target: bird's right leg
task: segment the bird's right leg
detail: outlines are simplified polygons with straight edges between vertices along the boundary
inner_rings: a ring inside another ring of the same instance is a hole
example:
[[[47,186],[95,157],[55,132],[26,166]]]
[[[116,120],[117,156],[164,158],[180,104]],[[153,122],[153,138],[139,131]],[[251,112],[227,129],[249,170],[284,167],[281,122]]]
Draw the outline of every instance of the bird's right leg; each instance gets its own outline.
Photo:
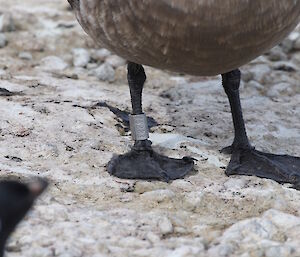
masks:
[[[269,153],[265,153],[254,149],[249,142],[246,131],[240,101],[239,90],[241,75],[240,71],[237,69],[221,75],[224,89],[228,97],[231,109],[235,136],[231,149],[232,153],[230,162],[226,170],[226,175],[243,175],[256,176],[258,177],[272,179],[280,183],[291,183],[295,188],[300,189],[300,157],[285,155],[277,155]]]
[[[130,115],[130,127],[133,138],[135,142],[131,151],[123,155],[115,156],[109,163],[107,169],[110,174],[120,178],[133,179],[139,179],[150,180],[154,179],[159,180],[166,181],[182,178],[193,168],[194,163],[192,158],[186,157],[179,159],[175,159],[164,156],[157,153],[152,149],[150,140],[148,140],[149,135],[148,132],[148,127],[146,115],[142,112],[142,92],[146,77],[143,66],[135,63],[129,62],[128,65],[128,82],[130,90],[132,109],[132,115]]]

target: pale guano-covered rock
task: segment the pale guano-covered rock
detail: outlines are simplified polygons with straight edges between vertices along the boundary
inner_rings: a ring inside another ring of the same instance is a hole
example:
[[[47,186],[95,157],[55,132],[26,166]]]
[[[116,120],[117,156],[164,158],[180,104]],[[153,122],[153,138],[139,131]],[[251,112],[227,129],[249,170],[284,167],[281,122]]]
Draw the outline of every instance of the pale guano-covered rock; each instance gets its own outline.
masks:
[[[106,61],[104,60],[111,55],[111,52],[108,50],[104,48],[103,48],[96,50],[92,51],[92,58],[98,61],[102,62]]]
[[[142,199],[159,203],[169,201],[175,197],[175,193],[171,190],[167,189],[158,189],[160,190],[156,190],[143,193],[141,196]]]
[[[166,217],[162,217],[158,222],[158,226],[161,234],[164,235],[165,235],[169,234],[173,232],[173,226],[171,221]]]
[[[300,34],[296,40],[295,40],[293,48],[295,49],[293,50],[299,51],[300,49]]]
[[[279,46],[278,46],[274,47],[274,48],[270,50],[269,55],[269,60],[274,61],[279,61],[286,60],[287,58],[286,54],[285,54]]]
[[[66,69],[68,66],[69,65],[60,58],[56,56],[48,56],[44,58],[43,58],[40,63],[40,68],[44,71],[60,71]]]
[[[190,246],[182,246],[177,248],[168,254],[167,257],[188,257],[197,256],[201,256],[203,255],[199,255],[203,252],[203,246],[198,247]]]
[[[265,63],[263,64],[259,64],[252,66],[249,70],[253,77],[253,81],[254,80],[262,84],[264,81],[265,76],[271,73],[271,68],[267,65]]]
[[[1,13],[0,11],[0,32],[10,32],[15,30],[15,26],[12,14],[8,12]]]
[[[99,80],[104,81],[113,82],[115,79],[115,71],[112,67],[112,66],[106,63],[105,63],[101,65],[96,69],[92,70],[91,74],[97,77]]]
[[[290,84],[286,82],[281,82],[283,83],[279,83],[271,87],[269,91],[268,89],[267,95],[272,98],[281,97],[279,96],[293,94],[293,90],[291,89]]]
[[[122,58],[116,55],[110,55],[112,56],[108,56],[105,61],[107,63],[111,65],[112,67],[117,68],[126,64],[126,61]]]
[[[1,33],[0,34],[0,48],[2,48],[6,46],[7,44],[7,40],[5,34]]]
[[[31,53],[29,52],[20,52],[18,56],[20,59],[25,60],[32,60],[32,58],[33,58]]]
[[[73,65],[76,67],[86,67],[90,61],[91,58],[90,55],[89,51],[83,48],[76,48],[72,50],[73,58]]]
[[[252,218],[241,221],[233,225],[226,230],[221,237],[215,240],[216,246],[210,248],[208,252],[210,256],[237,256],[239,253],[247,251],[253,254],[249,256],[289,257],[294,251],[294,245],[300,242],[300,238],[295,242],[289,241],[290,235],[293,235],[300,227],[300,218],[295,216],[278,211],[279,210],[270,209],[263,214],[262,217],[256,218]]]

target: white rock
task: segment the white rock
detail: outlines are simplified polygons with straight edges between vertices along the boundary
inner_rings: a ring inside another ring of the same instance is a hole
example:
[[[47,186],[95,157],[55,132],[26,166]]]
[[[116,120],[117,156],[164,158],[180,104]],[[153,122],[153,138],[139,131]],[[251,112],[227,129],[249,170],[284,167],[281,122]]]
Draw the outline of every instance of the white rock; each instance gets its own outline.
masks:
[[[208,252],[208,256],[218,256],[223,257],[232,256],[232,255],[234,251],[234,247],[230,244],[222,244],[215,247],[209,249]]]
[[[174,229],[173,230],[173,226],[171,222],[167,217],[165,217],[161,218],[158,222],[158,226],[161,233],[161,234],[166,235],[172,233]]]
[[[194,208],[196,208],[201,202],[201,201],[203,198],[204,193],[199,191],[200,192],[191,192],[186,194],[185,198],[184,198],[189,207]]]
[[[203,250],[202,246],[201,248],[189,246],[182,246],[177,248],[176,249],[167,255],[167,257],[186,257],[197,256],[201,256],[203,255],[199,255]]]
[[[0,33],[0,48],[2,48],[6,46],[7,45],[7,41],[6,36],[2,33]]]
[[[37,247],[35,246],[30,249],[30,256],[33,257],[48,257],[53,256],[53,251],[52,253],[51,249],[47,248]]]
[[[1,14],[0,15],[0,32],[10,32],[15,30],[15,27],[13,19],[12,14],[8,12],[6,12]]]
[[[159,189],[161,190],[156,190],[143,193],[141,196],[141,198],[145,200],[146,199],[152,201],[158,202],[158,203],[171,200],[171,199],[175,197],[175,193],[172,191],[168,189]]]
[[[31,53],[29,52],[20,52],[18,56],[20,59],[27,60],[32,60],[32,58],[33,58]]]
[[[271,222],[263,219],[251,218],[253,219],[244,220],[237,223],[228,228],[223,235],[222,240],[226,241],[228,242],[241,240],[246,237],[250,239],[250,238],[257,239],[257,238],[264,239],[272,239],[273,236],[277,233],[277,229],[275,225]]]
[[[300,36],[296,39],[298,40],[295,40],[293,48],[298,51],[299,49],[300,51]]]
[[[82,48],[76,48],[72,50],[73,56],[73,65],[76,67],[86,67],[90,60],[91,59],[90,54],[86,49]]]
[[[154,233],[152,232],[148,232],[146,236],[147,239],[152,243],[156,243],[160,241],[160,237]]]
[[[283,95],[284,94],[288,94],[293,93],[293,91],[289,83],[283,82],[272,86],[267,92],[267,96],[272,97],[279,97]]]
[[[96,63],[88,63],[86,67],[88,70],[92,70],[97,68],[98,66],[98,64]]]
[[[266,211],[263,216],[265,218],[272,221],[276,226],[283,229],[287,231],[290,229],[292,229],[300,226],[300,218],[293,215],[282,212],[277,210],[271,209],[267,211]]]
[[[265,76],[269,75],[271,71],[271,68],[266,64],[256,64],[250,68],[250,72],[253,74],[253,80],[254,80],[262,84]]]
[[[150,243],[148,241],[137,239],[139,238],[133,237],[125,237],[120,240],[119,241],[119,245],[124,247],[137,248],[145,248],[149,247]]]
[[[295,64],[300,65],[300,52],[296,52],[293,56],[292,59],[293,63],[297,63]]]
[[[254,80],[250,81],[246,84],[246,87],[253,88],[258,89],[256,90],[261,90],[265,87],[263,85],[258,82]]]
[[[66,247],[66,246],[59,244],[61,245],[55,245],[55,253],[57,256],[64,257],[79,257],[83,256],[81,250],[74,246],[72,246],[69,248]]]
[[[69,65],[60,58],[56,56],[48,56],[44,58],[43,58],[40,63],[40,68],[45,71],[60,71],[66,69],[68,66]]]
[[[289,53],[293,48],[294,47],[294,43],[293,39],[292,39],[288,37],[289,38],[287,38],[280,44],[282,48],[285,53]]]
[[[107,63],[113,67],[116,68],[122,66],[126,64],[126,61],[122,58],[116,55],[112,55],[108,57],[107,57],[105,61]]]
[[[106,58],[111,55],[111,52],[108,50],[104,48],[97,50],[93,52],[92,58],[98,61],[102,61],[101,62],[105,61]]]
[[[242,189],[245,185],[246,182],[244,178],[229,178],[224,184],[224,185],[226,188],[227,189],[238,190]]]
[[[279,61],[286,60],[287,58],[286,54],[285,54],[279,46],[278,46],[274,47],[274,48],[270,50],[269,55],[269,59],[272,61]]]
[[[266,250],[265,255],[267,257],[287,257],[292,256],[293,250],[294,249],[288,246],[271,246]]]
[[[92,70],[92,72],[90,72],[100,80],[103,81],[113,82],[115,79],[115,72],[113,68],[108,64],[105,63],[101,65],[96,69]]]

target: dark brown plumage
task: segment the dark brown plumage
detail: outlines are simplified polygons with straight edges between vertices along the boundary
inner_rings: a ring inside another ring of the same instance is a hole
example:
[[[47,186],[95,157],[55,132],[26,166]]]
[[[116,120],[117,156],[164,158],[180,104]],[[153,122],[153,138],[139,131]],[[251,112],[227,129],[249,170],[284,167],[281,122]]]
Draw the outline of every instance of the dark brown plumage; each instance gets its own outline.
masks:
[[[84,30],[97,42],[126,59],[133,62],[152,66],[158,68],[198,75],[214,75],[221,74],[239,67],[250,61],[278,43],[292,30],[299,21],[300,11],[300,0],[290,0],[286,1],[276,0],[174,0],[71,0],[77,17]]]

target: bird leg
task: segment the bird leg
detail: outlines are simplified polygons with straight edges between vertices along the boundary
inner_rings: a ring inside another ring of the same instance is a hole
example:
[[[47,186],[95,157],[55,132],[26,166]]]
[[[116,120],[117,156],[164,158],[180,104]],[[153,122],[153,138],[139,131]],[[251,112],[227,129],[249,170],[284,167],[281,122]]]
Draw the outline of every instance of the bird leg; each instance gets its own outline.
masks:
[[[263,178],[272,179],[280,183],[289,183],[293,184],[295,188],[300,189],[300,158],[286,155],[277,155],[258,151],[250,145],[247,135],[240,101],[239,90],[241,74],[238,69],[221,75],[224,89],[228,97],[231,109],[234,127],[234,132],[235,134],[233,144],[229,147],[225,148],[225,151],[232,154],[230,162],[226,170],[227,175],[251,175]]]
[[[167,182],[171,180],[182,178],[193,168],[194,164],[193,159],[188,157],[184,157],[181,159],[174,159],[159,154],[154,151],[151,146],[151,141],[147,139],[149,138],[147,119],[142,110],[142,92],[144,84],[146,80],[146,75],[142,66],[131,62],[128,62],[128,82],[130,90],[132,106],[132,115],[130,115],[130,127],[133,138],[135,142],[130,152],[126,153],[126,154],[113,157],[109,163],[107,169],[110,174],[120,178],[130,179],[161,180]]]

